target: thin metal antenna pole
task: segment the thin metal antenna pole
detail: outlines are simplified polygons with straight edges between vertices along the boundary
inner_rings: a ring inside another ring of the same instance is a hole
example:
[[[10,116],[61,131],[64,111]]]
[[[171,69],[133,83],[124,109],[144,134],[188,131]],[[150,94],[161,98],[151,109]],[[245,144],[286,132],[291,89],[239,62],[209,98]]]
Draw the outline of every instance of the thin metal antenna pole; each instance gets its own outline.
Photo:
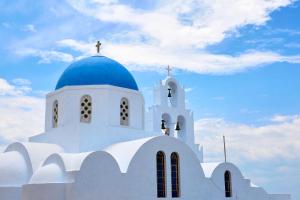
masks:
[[[223,142],[224,148],[224,152],[225,164],[227,161],[227,157],[226,148],[226,144],[225,137],[223,134]]]

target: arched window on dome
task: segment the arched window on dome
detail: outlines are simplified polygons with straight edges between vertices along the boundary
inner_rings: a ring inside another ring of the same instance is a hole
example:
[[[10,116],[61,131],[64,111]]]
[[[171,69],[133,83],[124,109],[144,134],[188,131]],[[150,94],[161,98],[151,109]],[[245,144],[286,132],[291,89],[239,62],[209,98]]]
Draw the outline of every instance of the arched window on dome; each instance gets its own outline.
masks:
[[[165,156],[164,152],[160,151],[156,153],[156,164],[157,182],[157,196],[158,198],[162,198],[166,197],[166,180],[165,163]]]
[[[86,123],[90,123],[92,118],[92,99],[89,95],[85,95],[81,97],[80,104],[80,121]]]
[[[225,190],[225,195],[226,199],[228,197],[232,197],[232,183],[231,176],[231,172],[227,170],[224,174]]]
[[[127,126],[129,125],[129,102],[127,98],[122,98],[120,102],[120,125]]]
[[[55,128],[58,126],[58,116],[59,118],[58,111],[59,107],[58,100],[56,100],[53,102],[52,109],[52,127]]]
[[[172,197],[175,198],[180,197],[180,180],[179,157],[178,153],[174,152],[171,155],[171,175],[172,193]]]

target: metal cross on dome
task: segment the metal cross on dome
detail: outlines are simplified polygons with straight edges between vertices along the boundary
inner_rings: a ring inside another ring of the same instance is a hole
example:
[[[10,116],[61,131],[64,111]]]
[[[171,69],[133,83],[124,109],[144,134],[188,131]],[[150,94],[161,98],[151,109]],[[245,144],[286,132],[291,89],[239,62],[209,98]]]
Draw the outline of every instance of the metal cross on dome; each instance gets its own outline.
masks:
[[[168,76],[172,75],[171,74],[171,70],[172,71],[171,67],[168,65],[169,66],[165,69],[168,71]]]
[[[101,43],[100,41],[97,41],[96,47],[97,49],[97,53],[100,53]]]

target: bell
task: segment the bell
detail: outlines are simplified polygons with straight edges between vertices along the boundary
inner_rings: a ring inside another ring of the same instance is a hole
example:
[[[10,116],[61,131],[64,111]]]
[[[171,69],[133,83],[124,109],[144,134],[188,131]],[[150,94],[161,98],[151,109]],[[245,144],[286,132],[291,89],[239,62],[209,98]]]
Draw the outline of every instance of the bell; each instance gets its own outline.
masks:
[[[165,120],[161,120],[161,129],[164,130],[166,129],[165,124]]]
[[[169,90],[168,95],[168,97],[172,97],[171,93],[171,89],[169,87],[168,92]]]
[[[175,130],[178,131],[180,131],[180,129],[181,131],[180,126],[178,121],[176,124]]]

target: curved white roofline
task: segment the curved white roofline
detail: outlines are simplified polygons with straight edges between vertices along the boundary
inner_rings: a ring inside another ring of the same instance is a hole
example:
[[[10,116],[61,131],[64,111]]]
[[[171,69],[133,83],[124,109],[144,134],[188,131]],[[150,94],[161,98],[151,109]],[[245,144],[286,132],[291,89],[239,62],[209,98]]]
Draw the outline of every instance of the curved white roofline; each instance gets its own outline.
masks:
[[[113,156],[114,158],[117,162],[119,166],[121,171],[124,173],[127,171],[128,167],[129,166],[132,159],[140,148],[146,143],[156,137],[149,137],[147,138],[146,138],[135,140],[125,142],[117,143],[108,147],[107,148],[103,150]],[[126,149],[126,151],[123,150]]]
[[[17,151],[12,151],[8,152],[2,153],[0,155],[0,189],[3,187],[22,187],[22,184],[23,185],[29,182],[28,181],[31,175],[30,171],[30,167],[23,154]],[[1,195],[1,191],[0,194],[0,199],[2,200]]]
[[[54,153],[63,152],[63,149],[59,146],[55,144],[39,143],[26,142],[20,143],[22,142],[17,142],[11,144],[6,148],[4,152],[17,151],[21,153],[23,155],[31,170],[31,174],[33,174],[39,167],[46,158],[50,155]]]
[[[200,163],[205,175],[205,177],[210,178],[212,175],[214,171],[221,163],[219,162],[212,162],[210,163]]]
[[[228,162],[224,163],[226,162],[223,162],[218,165],[216,167],[213,171],[212,175],[213,177],[215,173],[221,168],[225,168],[227,170],[235,170],[235,174],[240,176],[241,178],[245,178],[244,177],[240,170],[237,166],[232,163]]]

